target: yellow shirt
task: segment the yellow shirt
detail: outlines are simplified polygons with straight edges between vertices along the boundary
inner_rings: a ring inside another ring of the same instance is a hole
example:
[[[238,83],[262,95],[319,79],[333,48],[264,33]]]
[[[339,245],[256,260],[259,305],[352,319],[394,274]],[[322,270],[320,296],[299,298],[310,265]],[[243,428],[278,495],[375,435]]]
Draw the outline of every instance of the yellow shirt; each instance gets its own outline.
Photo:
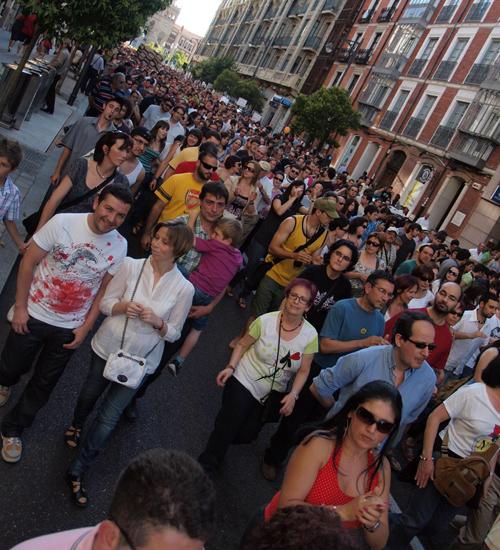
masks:
[[[198,160],[199,152],[199,147],[187,147],[181,151],[169,162],[169,166],[175,170],[181,163],[186,162],[195,162]]]
[[[295,261],[291,259],[283,259],[268,271],[266,275],[283,287],[287,286],[291,281],[301,273],[306,266],[300,263],[297,265]],[[309,239],[305,233],[305,215],[294,215],[295,224],[293,229],[288,237],[282,246],[287,251],[292,252],[306,243]],[[323,247],[325,243],[328,231],[324,230],[315,240],[302,251],[312,254]],[[272,255],[268,254],[265,261],[272,261]]]
[[[155,192],[155,195],[166,204],[160,216],[159,222],[164,222],[189,213],[191,210],[199,207],[199,197],[203,184],[195,179],[192,173],[181,173],[183,174],[174,175],[165,180]]]

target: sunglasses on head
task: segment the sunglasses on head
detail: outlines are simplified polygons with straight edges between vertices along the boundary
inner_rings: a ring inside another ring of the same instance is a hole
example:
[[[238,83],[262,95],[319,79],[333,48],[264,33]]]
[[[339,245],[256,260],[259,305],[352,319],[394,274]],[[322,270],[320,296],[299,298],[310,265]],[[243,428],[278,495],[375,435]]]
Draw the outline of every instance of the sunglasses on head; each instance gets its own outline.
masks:
[[[200,162],[205,169],[215,171],[218,169],[218,166],[214,166],[201,160],[200,161]]]
[[[394,428],[394,423],[383,420],[376,420],[375,416],[372,413],[362,406],[359,406],[355,412],[357,418],[363,423],[370,426],[375,424],[378,431],[383,434],[389,434]]]

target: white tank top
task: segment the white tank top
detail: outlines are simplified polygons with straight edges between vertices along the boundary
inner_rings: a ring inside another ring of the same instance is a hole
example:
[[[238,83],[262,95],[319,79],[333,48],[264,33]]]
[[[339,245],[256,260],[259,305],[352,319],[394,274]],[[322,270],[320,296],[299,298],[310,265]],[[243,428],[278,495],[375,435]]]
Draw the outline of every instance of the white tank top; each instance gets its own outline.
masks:
[[[130,186],[134,185],[142,170],[143,171],[144,170],[143,166],[139,160],[137,164],[137,165],[133,170],[133,171],[128,174],[124,174],[120,169],[120,171],[127,179],[129,183]]]

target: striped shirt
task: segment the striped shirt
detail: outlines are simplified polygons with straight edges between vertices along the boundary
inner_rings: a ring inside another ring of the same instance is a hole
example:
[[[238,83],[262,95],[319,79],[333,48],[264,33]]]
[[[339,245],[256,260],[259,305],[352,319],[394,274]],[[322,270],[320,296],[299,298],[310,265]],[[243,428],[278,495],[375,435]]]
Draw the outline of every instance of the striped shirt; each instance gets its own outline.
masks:
[[[19,190],[8,175],[4,184],[0,186],[0,219],[3,220],[13,221],[19,219],[20,215],[20,195]]]

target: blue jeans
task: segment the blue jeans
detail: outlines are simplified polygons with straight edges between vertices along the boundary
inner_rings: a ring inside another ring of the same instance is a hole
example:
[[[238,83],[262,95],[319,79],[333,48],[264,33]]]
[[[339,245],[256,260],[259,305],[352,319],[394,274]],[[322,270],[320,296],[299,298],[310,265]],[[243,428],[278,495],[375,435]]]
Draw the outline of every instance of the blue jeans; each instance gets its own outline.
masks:
[[[447,548],[450,538],[447,528],[449,523],[459,510],[450,504],[446,500],[435,488],[431,480],[424,489],[413,487],[408,507],[404,513],[390,513],[389,518],[390,536],[386,546],[386,550],[401,550],[408,545],[414,536],[424,533],[431,538],[435,547]]]
[[[193,298],[193,306],[204,306],[209,304],[213,301],[213,297],[209,295],[200,289],[195,286],[195,292]],[[191,328],[199,331],[203,331],[206,327],[209,318],[206,314],[205,316],[192,320],[192,324]]]
[[[95,403],[104,390],[108,387],[106,395],[100,406],[98,413],[68,470],[72,476],[81,476],[89,469],[99,452],[105,445],[117,425],[124,410],[129,404],[140,387],[134,389],[103,379],[103,373],[106,362],[92,351],[92,359],[89,373],[87,379],[80,395],[75,413],[75,418],[84,419],[90,412],[88,406]]]

